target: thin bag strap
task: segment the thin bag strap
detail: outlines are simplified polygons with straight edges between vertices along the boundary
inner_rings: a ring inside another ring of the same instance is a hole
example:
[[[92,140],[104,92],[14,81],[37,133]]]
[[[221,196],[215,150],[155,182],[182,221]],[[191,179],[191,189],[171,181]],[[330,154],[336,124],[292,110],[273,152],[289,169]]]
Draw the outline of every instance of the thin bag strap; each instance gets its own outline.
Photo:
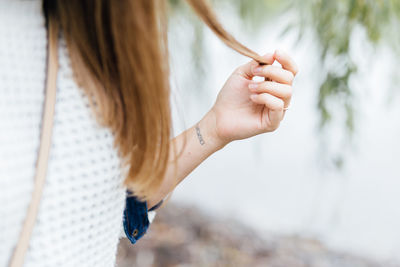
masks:
[[[34,187],[31,199],[23,226],[20,233],[19,239],[9,263],[9,267],[19,267],[23,266],[26,254],[29,244],[34,225],[36,220],[47,172],[47,168],[51,144],[51,140],[54,117],[56,94],[56,86],[58,66],[58,25],[53,21],[49,19],[48,36],[48,45],[47,68],[45,99],[42,124],[40,144],[36,166],[36,171],[34,179]]]

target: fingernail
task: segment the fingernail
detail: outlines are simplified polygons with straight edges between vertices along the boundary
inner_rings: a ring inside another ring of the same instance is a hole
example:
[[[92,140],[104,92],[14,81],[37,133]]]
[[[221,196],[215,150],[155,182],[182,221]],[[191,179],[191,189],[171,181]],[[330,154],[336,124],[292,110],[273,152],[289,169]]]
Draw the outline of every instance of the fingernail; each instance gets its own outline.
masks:
[[[254,69],[253,72],[256,73],[261,73],[262,71],[262,67],[258,67]]]
[[[256,89],[258,87],[258,83],[250,83],[248,86],[249,89]]]
[[[254,100],[257,95],[258,94],[251,94],[250,97],[250,99]]]

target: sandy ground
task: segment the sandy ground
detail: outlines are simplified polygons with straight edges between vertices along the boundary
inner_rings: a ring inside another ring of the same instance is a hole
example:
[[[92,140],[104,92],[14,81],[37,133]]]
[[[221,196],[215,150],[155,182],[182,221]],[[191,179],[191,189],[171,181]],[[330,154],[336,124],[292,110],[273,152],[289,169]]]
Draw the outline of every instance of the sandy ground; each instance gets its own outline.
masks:
[[[136,245],[131,245],[126,238],[121,240],[117,258],[117,267],[128,267],[136,266],[143,267],[150,266],[155,267],[184,266],[242,266],[293,267],[384,267],[396,267],[400,265],[393,263],[380,263],[364,257],[337,252],[327,249],[320,241],[294,236],[261,236],[250,228],[232,220],[216,220],[199,212],[196,208],[177,206],[170,203],[165,207],[161,209],[146,235]]]

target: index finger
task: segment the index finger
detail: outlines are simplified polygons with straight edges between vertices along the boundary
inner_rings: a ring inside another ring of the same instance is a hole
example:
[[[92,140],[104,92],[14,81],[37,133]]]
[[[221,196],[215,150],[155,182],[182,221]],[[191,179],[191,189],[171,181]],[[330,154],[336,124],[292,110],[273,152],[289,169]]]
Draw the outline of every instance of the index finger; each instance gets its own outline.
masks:
[[[259,63],[254,60],[253,60],[237,68],[235,72],[244,76],[250,79],[254,76],[252,70],[255,67],[259,65]],[[272,64],[274,61],[275,60],[273,54],[264,54],[266,55],[262,56],[269,64]]]
[[[293,75],[296,75],[298,72],[298,67],[297,65],[291,57],[284,52],[280,50],[276,50],[274,54],[274,58],[283,66],[281,67],[293,73]]]

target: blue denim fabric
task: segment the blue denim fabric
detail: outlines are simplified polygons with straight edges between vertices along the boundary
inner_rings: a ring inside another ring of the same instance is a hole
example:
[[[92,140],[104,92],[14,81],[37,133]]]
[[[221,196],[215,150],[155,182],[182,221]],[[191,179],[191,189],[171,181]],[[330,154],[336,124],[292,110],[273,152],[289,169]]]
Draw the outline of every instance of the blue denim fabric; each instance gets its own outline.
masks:
[[[127,190],[126,204],[124,212],[123,219],[124,230],[127,237],[134,245],[146,232],[148,228],[150,223],[148,219],[148,212],[153,211],[160,207],[164,201],[162,200],[157,204],[148,210],[147,206],[147,202],[139,201],[136,197],[131,194],[133,193]]]
[[[146,232],[149,226],[148,214],[147,203],[140,201],[135,197],[130,195],[128,190],[128,195],[126,198],[126,206],[124,212],[123,221],[125,234],[132,244],[135,244]]]

